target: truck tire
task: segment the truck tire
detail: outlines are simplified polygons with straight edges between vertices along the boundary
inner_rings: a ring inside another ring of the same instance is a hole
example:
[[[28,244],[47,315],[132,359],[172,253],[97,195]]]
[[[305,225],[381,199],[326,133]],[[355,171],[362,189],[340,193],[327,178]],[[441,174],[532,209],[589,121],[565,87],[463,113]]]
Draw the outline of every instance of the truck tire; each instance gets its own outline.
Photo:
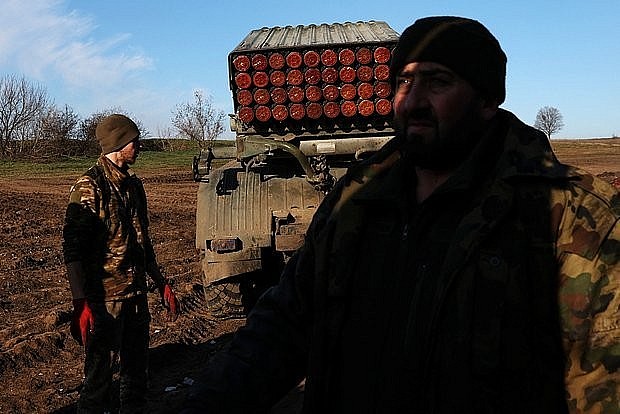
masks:
[[[236,319],[245,318],[254,306],[259,298],[268,288],[277,282],[274,280],[270,280],[261,272],[247,274],[213,283],[205,287],[205,296],[209,312],[215,317],[219,319]]]
[[[240,282],[225,282],[214,283],[205,287],[205,296],[207,303],[207,307],[210,313],[219,319],[229,319],[244,318],[245,315],[240,286]]]

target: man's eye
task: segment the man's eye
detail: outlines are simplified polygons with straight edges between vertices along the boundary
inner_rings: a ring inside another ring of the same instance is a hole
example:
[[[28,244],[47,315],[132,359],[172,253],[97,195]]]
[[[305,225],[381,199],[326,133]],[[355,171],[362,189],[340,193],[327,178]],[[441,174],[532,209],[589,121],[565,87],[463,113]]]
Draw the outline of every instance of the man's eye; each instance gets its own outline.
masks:
[[[409,90],[413,83],[412,79],[409,78],[399,77],[397,79],[397,84],[396,86],[397,90],[402,90],[400,91],[406,90],[404,91]]]
[[[428,83],[429,89],[434,90],[432,91],[439,90],[440,90],[447,87],[451,85],[451,81],[447,79],[441,78],[430,78],[429,80],[428,78]]]

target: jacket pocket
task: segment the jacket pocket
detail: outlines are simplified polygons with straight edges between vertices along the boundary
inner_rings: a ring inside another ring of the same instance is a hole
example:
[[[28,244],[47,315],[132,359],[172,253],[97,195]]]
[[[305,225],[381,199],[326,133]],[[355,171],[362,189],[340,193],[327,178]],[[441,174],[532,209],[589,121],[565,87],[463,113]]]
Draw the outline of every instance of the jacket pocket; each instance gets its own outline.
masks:
[[[477,265],[477,271],[474,280],[471,332],[472,338],[471,345],[473,374],[483,376],[491,375],[499,368],[501,359],[502,332],[503,318],[506,301],[506,291],[508,280],[508,265],[498,250],[481,250]]]

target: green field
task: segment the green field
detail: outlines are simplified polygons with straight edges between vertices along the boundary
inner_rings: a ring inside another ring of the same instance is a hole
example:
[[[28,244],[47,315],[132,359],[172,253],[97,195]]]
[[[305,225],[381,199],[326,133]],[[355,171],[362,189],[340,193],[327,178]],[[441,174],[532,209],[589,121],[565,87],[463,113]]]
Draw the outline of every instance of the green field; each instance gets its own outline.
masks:
[[[598,173],[605,171],[617,171],[620,157],[620,137],[611,139],[555,140],[551,141],[553,147],[561,161],[580,166]],[[61,176],[81,174],[94,163],[97,157],[73,157],[51,162],[38,162],[25,160],[13,161],[6,161],[0,160],[0,178],[22,177],[40,177]],[[152,172],[161,169],[172,169],[187,168],[187,172],[191,171],[193,157],[199,154],[199,149],[189,149],[189,150],[169,152],[155,151],[143,151],[134,168],[137,172],[144,171]],[[216,141],[215,145],[234,145],[234,141]]]
[[[83,172],[96,162],[97,157],[72,157],[53,162],[36,162],[24,160],[14,161],[0,161],[0,177],[4,178],[21,177],[42,177],[71,175],[75,175]],[[188,151],[165,152],[146,151],[141,153],[138,161],[135,166],[136,171],[145,170],[154,170],[163,166],[175,168],[182,167],[187,167],[188,171],[191,171],[192,160],[194,156],[198,155],[198,151],[194,150],[186,150]]]

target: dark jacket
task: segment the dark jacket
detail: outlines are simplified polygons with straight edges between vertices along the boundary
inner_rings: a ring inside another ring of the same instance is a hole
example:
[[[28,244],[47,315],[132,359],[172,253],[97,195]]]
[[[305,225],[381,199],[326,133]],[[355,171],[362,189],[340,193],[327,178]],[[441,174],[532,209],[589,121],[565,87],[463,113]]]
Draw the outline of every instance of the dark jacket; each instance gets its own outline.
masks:
[[[464,166],[419,206],[408,195],[415,186],[415,176],[397,137],[369,163],[350,172],[327,198],[314,218],[303,247],[287,265],[280,283],[263,296],[227,350],[215,356],[200,387],[188,404],[211,413],[261,412],[306,376],[305,413],[349,412],[492,413],[618,413],[620,389],[620,225],[620,199],[615,189],[595,177],[558,163],[545,136],[502,110]],[[352,385],[359,390],[357,402]]]

